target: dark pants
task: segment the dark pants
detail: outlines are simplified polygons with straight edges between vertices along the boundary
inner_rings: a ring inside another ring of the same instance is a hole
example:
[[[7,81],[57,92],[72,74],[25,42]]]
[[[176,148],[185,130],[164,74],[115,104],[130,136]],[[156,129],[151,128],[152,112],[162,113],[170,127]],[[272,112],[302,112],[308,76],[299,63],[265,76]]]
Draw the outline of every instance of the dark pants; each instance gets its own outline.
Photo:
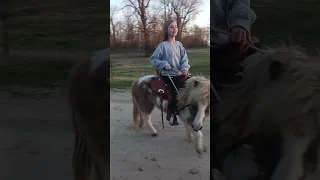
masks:
[[[210,57],[211,61],[210,64],[211,80],[213,84],[218,84],[216,83],[223,84],[235,84],[239,82],[239,78],[238,78],[234,75],[242,71],[242,68],[240,64],[240,61],[243,57],[231,54],[232,51],[227,47],[225,48],[211,48],[210,53]],[[218,88],[220,87],[215,87]]]
[[[177,105],[177,92],[174,87],[168,76],[163,76],[163,78],[164,82],[168,85],[167,86],[171,91],[172,96],[172,100],[170,104],[168,105],[168,109],[172,110],[170,111],[175,111],[177,108],[176,103]],[[177,77],[171,76],[171,78],[175,85],[177,89],[181,88],[183,84],[181,82],[180,77]]]

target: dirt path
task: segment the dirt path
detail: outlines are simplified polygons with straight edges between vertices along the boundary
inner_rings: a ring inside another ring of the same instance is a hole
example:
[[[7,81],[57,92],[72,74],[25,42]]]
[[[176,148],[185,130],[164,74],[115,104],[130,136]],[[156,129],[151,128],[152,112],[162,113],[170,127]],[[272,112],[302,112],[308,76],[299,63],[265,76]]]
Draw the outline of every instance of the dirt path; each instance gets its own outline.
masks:
[[[0,131],[3,135],[1,136],[0,155],[1,162],[0,169],[0,179],[7,180],[17,180],[22,178],[26,180],[44,179],[49,180],[71,180],[71,157],[73,140],[71,123],[65,94],[55,94],[47,96],[37,97],[17,97],[13,98],[9,94],[0,92]],[[111,92],[111,170],[112,180],[122,180],[131,179],[148,180],[153,179],[158,180],[167,179],[174,180],[178,179],[191,180],[205,180],[209,179],[209,153],[205,153],[201,158],[193,149],[193,145],[183,140],[185,134],[183,126],[175,127],[170,127],[166,121],[164,130],[161,129],[160,111],[155,112],[153,116],[155,126],[158,130],[158,137],[151,137],[146,129],[139,132],[130,129],[131,121],[131,105],[129,93]],[[204,141],[209,147],[209,123],[207,123],[204,129]]]
[[[120,92],[113,92],[111,98],[111,157],[111,174],[114,180],[127,180],[131,179],[148,180],[163,180],[167,179],[174,180],[208,180],[210,169],[210,153],[204,153],[201,158],[195,151],[193,145],[184,140],[185,134],[185,130],[182,123],[176,127],[171,127],[165,119],[165,129],[162,129],[161,120],[161,114],[159,110],[155,110],[152,116],[154,126],[158,131],[158,137],[152,137],[146,127],[138,132],[130,128],[132,123],[132,108],[131,97],[128,93]],[[210,140],[209,129],[210,125],[208,120],[203,130],[204,138],[204,142],[208,147]],[[209,147],[207,152],[210,152]]]

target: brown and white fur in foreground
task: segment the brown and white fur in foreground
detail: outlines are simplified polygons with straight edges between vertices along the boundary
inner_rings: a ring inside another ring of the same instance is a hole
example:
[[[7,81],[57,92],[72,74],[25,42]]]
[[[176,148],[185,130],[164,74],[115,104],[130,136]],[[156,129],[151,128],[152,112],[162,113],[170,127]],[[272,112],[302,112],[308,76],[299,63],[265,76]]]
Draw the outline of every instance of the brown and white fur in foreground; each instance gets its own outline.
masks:
[[[72,118],[75,138],[74,150],[72,160],[73,176],[73,180],[105,180],[110,179],[110,149],[108,141],[110,137],[109,131],[110,121],[109,123],[110,116],[108,111],[110,102],[109,93],[109,49],[107,49],[98,52],[93,58],[80,61],[72,68],[69,79],[68,98],[72,114]]]
[[[306,178],[312,174],[319,172],[319,148],[320,126],[320,58],[309,57],[293,48],[282,48],[255,60],[256,64],[246,71],[242,82],[234,87],[230,87],[223,97],[224,104],[219,104],[217,111],[218,119],[221,123],[218,146],[220,150],[250,135],[260,135],[269,136],[279,133],[282,143],[281,151],[282,156],[272,175],[271,180],[298,180]],[[311,165],[306,157],[314,157],[315,159]],[[311,173],[307,167],[313,166]]]
[[[201,129],[203,126],[204,119],[209,116],[210,96],[210,80],[205,78],[201,76],[194,76],[186,80],[186,84],[184,88],[179,89],[179,93],[177,97],[177,105],[178,109],[188,104],[196,108],[197,113],[195,117],[192,117],[191,113],[188,108],[183,108],[179,113],[179,117],[183,122],[185,126],[187,139],[191,141],[193,136],[195,143],[195,148],[198,153],[202,153],[204,149],[202,134]],[[151,132],[153,136],[157,136],[157,130],[153,126],[151,120],[151,114],[155,106],[160,109],[160,98],[155,95],[150,93],[145,89],[144,90],[143,85],[148,84],[153,76],[149,75],[140,78],[132,83],[131,89],[133,104],[133,123],[135,128],[142,127],[144,123],[146,123]],[[163,102],[163,108],[164,112],[167,112],[167,107],[168,103],[165,99]]]

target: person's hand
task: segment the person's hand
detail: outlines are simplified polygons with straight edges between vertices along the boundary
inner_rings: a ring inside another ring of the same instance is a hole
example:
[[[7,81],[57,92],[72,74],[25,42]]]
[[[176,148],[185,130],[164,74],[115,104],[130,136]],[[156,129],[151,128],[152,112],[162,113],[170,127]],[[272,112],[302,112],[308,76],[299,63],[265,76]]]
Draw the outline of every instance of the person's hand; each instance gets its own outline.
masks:
[[[246,51],[249,47],[250,44],[252,44],[252,40],[251,35],[246,29],[240,26],[236,26],[231,29],[231,34],[230,39],[232,42],[239,43],[240,45],[241,51]]]
[[[172,69],[170,65],[167,67],[167,70],[171,70]]]
[[[186,70],[184,69],[180,72],[182,72],[182,76],[183,74],[186,78],[187,77],[189,76],[189,72]]]

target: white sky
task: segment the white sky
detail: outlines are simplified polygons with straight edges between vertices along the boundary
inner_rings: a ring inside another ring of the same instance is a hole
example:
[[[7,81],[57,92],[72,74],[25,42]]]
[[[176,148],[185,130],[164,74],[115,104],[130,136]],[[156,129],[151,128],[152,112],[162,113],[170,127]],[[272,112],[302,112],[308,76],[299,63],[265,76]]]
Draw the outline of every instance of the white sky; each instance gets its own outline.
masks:
[[[191,24],[191,26],[195,24],[201,27],[205,27],[210,25],[210,1],[206,0],[203,0],[203,2],[201,6],[200,7],[200,11],[195,20],[189,23],[189,27]],[[120,8],[122,8],[124,5],[123,0],[110,0],[110,5],[114,5]]]

